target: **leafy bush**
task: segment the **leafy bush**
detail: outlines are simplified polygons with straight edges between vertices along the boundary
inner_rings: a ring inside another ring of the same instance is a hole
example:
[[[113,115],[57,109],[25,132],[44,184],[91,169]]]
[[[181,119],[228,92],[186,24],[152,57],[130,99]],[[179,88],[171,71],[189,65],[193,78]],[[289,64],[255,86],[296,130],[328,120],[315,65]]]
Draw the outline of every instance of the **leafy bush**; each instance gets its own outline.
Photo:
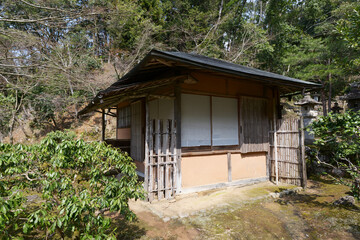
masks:
[[[347,176],[352,178],[351,182],[349,182],[345,179],[341,177],[336,178],[342,183],[350,186],[352,194],[360,200],[360,189],[359,185],[360,181],[360,162],[359,158],[360,154],[360,112],[355,112],[349,111],[341,114],[330,114],[327,116],[321,117],[310,125],[308,130],[312,130],[316,139],[312,148],[315,154],[313,154],[312,159],[314,161],[333,170],[347,173]]]
[[[73,236],[77,236],[81,239],[115,239],[115,234],[110,229],[111,219],[105,216],[105,212],[117,212],[129,220],[135,217],[128,207],[128,200],[132,198],[137,199],[143,197],[141,185],[137,180],[134,164],[129,156],[103,143],[95,142],[87,143],[82,140],[76,140],[74,134],[59,132],[49,133],[39,144],[30,146],[20,145],[0,144],[0,236],[5,238],[30,234],[39,233],[47,236],[55,234],[62,238]],[[32,205],[30,200],[25,196],[29,192],[38,198],[38,204]]]

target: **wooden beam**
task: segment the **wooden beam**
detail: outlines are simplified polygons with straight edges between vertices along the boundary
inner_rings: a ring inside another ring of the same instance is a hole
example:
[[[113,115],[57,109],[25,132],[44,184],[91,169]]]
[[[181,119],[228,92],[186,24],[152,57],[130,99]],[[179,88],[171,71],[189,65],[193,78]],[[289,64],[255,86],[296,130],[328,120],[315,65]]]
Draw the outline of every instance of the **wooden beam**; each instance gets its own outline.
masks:
[[[104,114],[112,117],[116,117],[118,116],[114,113],[110,112]],[[103,113],[103,111],[94,110],[96,111],[94,112]]]
[[[177,179],[176,184],[177,182],[176,192],[177,194],[181,192],[182,179],[181,168],[181,88],[179,83],[175,85],[174,92],[175,97],[174,102],[174,118],[176,125],[176,151],[177,157],[176,155],[177,171]]]
[[[151,97],[161,99],[166,99],[173,100],[176,98],[173,96],[162,95],[156,94],[150,94],[149,97]]]
[[[106,125],[106,116],[105,109],[102,109],[102,141],[105,141],[105,137]]]
[[[166,66],[171,67],[174,65],[174,62],[170,62],[160,58],[155,58],[156,60],[157,61],[162,64]]]

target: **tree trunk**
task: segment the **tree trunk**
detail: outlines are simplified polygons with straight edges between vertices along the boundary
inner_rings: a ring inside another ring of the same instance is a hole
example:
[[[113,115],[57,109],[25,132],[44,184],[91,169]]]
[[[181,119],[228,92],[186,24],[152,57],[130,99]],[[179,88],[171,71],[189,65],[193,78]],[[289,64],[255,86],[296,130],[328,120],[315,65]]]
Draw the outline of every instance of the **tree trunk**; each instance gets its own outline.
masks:
[[[332,77],[331,73],[328,73],[329,90],[328,103],[328,110],[330,113],[331,109],[331,105],[332,93]],[[328,60],[328,65],[332,64],[331,63],[331,59]]]
[[[332,91],[332,87],[331,78],[331,74],[328,75],[329,83],[329,89],[328,104],[328,110],[329,112],[331,111],[331,107]]]
[[[327,110],[326,97],[324,87],[324,82],[322,82],[322,87],[323,85],[321,92],[321,98],[323,110],[323,116],[327,116]]]

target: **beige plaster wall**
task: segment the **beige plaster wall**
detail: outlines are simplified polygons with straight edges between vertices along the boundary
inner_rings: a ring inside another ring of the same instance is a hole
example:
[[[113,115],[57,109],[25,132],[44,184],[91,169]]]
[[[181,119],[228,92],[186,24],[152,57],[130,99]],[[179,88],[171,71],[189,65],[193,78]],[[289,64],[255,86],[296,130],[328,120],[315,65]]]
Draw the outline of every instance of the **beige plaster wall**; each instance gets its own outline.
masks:
[[[258,153],[252,153],[242,154],[238,153],[234,154],[231,155],[232,177],[233,182],[235,180],[250,178],[253,178],[266,177],[266,154],[265,152],[262,152]]]
[[[181,164],[182,172],[182,187],[186,188],[212,184],[228,182],[228,175],[227,154],[220,154],[218,155],[196,156],[183,156]],[[249,153],[245,154],[235,153],[231,154],[232,176],[232,181],[243,179],[266,177],[266,155],[265,151],[260,153]]]
[[[182,175],[182,187],[184,188],[218,183],[227,182],[228,176],[227,159],[227,155],[210,155],[206,156],[198,156],[182,157],[181,165]]]
[[[116,138],[120,140],[127,140],[131,139],[131,129],[129,128],[117,128],[117,134]]]

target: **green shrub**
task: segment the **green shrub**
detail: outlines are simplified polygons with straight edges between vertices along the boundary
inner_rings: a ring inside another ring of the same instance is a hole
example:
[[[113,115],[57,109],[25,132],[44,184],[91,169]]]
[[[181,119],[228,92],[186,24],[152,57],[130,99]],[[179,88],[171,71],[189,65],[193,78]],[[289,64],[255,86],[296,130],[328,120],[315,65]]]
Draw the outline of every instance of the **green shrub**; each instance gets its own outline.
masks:
[[[350,186],[352,194],[359,199],[360,195],[359,180],[360,182],[360,162],[359,158],[360,154],[360,112],[355,112],[349,111],[341,114],[330,114],[327,116],[321,117],[310,125],[308,130],[311,130],[314,134],[316,139],[312,148],[315,154],[312,155],[312,160],[331,169],[336,169],[347,173],[347,176],[351,178],[351,182],[349,182],[345,179],[341,177],[336,178],[342,183]]]
[[[105,216],[105,212],[117,212],[130,221],[136,216],[129,210],[128,200],[142,198],[143,194],[141,185],[138,181],[134,164],[129,156],[103,143],[95,142],[87,143],[82,140],[76,140],[74,134],[57,131],[49,134],[39,144],[30,146],[20,145],[0,144],[0,234],[4,238],[37,233],[45,235],[56,234],[62,238],[78,235],[80,239],[115,239],[114,233],[109,230],[111,219]],[[38,206],[32,207],[23,195],[29,190],[38,194],[40,200]]]

